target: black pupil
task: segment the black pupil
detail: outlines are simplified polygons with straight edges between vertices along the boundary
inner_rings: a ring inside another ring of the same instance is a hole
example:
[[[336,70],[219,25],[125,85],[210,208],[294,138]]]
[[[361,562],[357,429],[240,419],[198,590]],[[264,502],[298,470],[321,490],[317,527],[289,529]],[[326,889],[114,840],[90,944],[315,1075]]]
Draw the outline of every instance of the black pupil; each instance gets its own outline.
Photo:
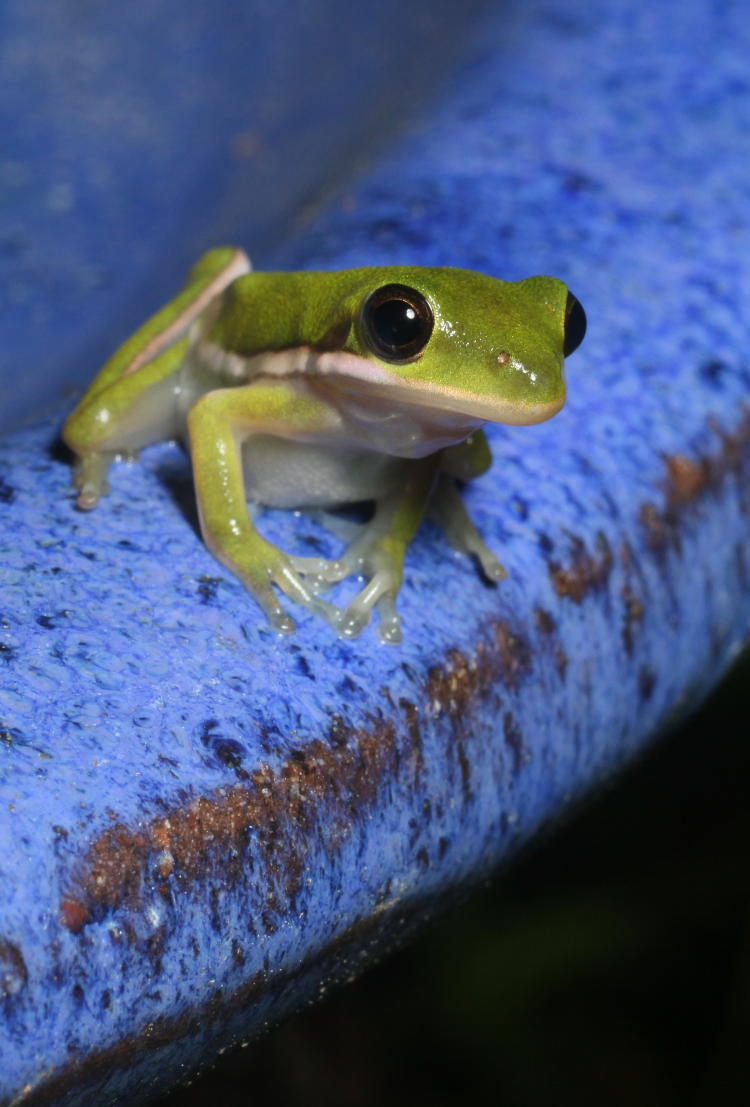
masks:
[[[410,360],[419,356],[427,345],[433,329],[433,314],[428,302],[421,293],[404,285],[394,284],[384,286],[371,294],[365,305],[363,317],[368,344],[377,355],[387,360]]]
[[[390,299],[374,307],[371,317],[371,325],[384,346],[392,348],[396,352],[418,341],[422,330],[422,324],[415,309],[411,304],[399,299]]]

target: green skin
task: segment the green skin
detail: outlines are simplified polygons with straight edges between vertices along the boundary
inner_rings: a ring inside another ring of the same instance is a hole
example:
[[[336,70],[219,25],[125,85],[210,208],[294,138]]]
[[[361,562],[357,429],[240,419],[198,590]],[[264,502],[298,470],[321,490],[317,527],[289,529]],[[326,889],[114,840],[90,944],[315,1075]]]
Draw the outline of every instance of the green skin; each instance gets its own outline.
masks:
[[[402,581],[404,554],[427,509],[456,548],[475,556],[489,580],[503,580],[506,571],[478,535],[463,506],[454,481],[476,478],[490,466],[491,456],[481,426],[486,421],[526,425],[552,417],[564,404],[563,351],[567,287],[552,277],[536,277],[510,284],[466,270],[393,266],[335,272],[252,273],[243,251],[222,247],[208,252],[193,268],[182,291],[123,344],[102,369],[65,424],[62,436],[77,456],[74,481],[80,509],[92,509],[108,490],[106,475],[112,460],[154,442],[181,436],[189,445],[202,531],[208,547],[246,586],[280,633],[295,628],[273,588],[327,620],[344,637],[359,634],[377,607],[383,640],[401,639],[395,600]],[[338,561],[290,556],[265,540],[251,522],[247,498],[273,506],[327,506],[373,498],[377,509]],[[374,353],[361,314],[369,294],[392,282],[420,291],[432,309],[435,324],[424,350],[410,362],[385,360]],[[357,573],[367,582],[344,612],[320,598],[322,588]]]

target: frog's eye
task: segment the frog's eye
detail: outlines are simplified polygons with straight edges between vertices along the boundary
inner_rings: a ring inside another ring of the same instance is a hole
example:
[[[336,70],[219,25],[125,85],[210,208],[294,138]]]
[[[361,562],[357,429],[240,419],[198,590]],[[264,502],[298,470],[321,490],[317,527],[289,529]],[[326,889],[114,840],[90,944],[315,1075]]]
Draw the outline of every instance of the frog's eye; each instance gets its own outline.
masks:
[[[384,360],[398,362],[414,360],[422,354],[432,334],[434,319],[430,305],[420,292],[400,284],[388,284],[374,291],[366,300],[362,309],[362,321],[365,340],[374,354]]]
[[[582,342],[586,332],[587,322],[585,313],[579,301],[572,293],[568,292],[565,312],[564,331],[564,341],[563,356],[567,357],[575,351]]]

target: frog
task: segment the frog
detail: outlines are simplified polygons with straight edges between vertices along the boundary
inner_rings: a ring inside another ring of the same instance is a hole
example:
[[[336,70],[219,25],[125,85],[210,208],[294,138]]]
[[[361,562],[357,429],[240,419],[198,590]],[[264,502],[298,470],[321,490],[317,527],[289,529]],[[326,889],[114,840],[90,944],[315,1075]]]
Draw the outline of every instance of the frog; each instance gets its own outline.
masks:
[[[112,463],[159,441],[182,440],[190,456],[200,529],[207,548],[245,587],[279,634],[296,629],[284,601],[291,601],[326,621],[344,639],[358,636],[377,612],[381,640],[398,643],[402,633],[396,600],[403,581],[405,555],[425,515],[438,524],[452,547],[474,558],[487,583],[501,582],[508,575],[469,517],[461,493],[464,484],[486,473],[492,461],[484,424],[531,425],[552,418],[565,403],[564,360],[582,343],[587,320],[580,302],[560,279],[544,275],[509,281],[467,269],[399,264],[332,271],[254,271],[244,250],[229,246],[211,249],[192,267],[181,290],[113,353],[65,421],[62,437],[75,456],[73,481],[77,508],[89,512],[109,492],[108,475]],[[264,537],[255,523],[262,507],[327,512],[368,501],[375,505],[371,519],[358,525],[341,555],[333,559],[287,553]],[[325,598],[332,585],[356,576],[360,590],[344,608]]]

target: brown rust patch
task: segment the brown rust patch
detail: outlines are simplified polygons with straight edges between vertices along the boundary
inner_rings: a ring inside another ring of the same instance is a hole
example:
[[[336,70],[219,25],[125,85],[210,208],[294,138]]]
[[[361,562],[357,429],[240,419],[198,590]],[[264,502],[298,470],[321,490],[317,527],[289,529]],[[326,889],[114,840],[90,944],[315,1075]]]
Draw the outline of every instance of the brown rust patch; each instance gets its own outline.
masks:
[[[514,691],[532,670],[532,656],[528,639],[504,619],[489,625],[490,646],[481,640],[471,661],[456,649],[448,651],[446,666],[436,666],[429,670],[426,690],[427,700],[439,711],[445,711],[450,717],[462,717],[470,708],[473,702],[501,685]]]
[[[492,628],[498,657],[497,673],[502,682],[514,691],[531,670],[531,651],[527,638],[511,626],[506,620],[495,622]]]
[[[675,506],[683,506],[695,500],[706,488],[710,479],[710,466],[704,458],[696,462],[683,454],[666,455],[665,462],[667,473],[667,481],[668,497]]]
[[[8,999],[17,995],[25,988],[28,978],[27,967],[21,950],[15,943],[0,937],[0,999]]]
[[[549,640],[552,644],[553,657],[556,670],[560,679],[564,681],[567,672],[568,658],[566,653],[559,641],[557,631],[557,624],[553,616],[544,608],[536,607],[534,611],[534,621],[544,639]]]
[[[575,535],[572,539],[572,556],[565,565],[550,559],[548,563],[548,570],[552,584],[557,595],[562,598],[569,598],[575,603],[581,603],[588,593],[605,589],[607,585],[613,564],[613,555],[606,535],[600,530],[596,537],[593,552],[589,550],[585,543]]]
[[[553,635],[557,628],[557,622],[548,610],[537,606],[534,610],[534,617],[536,625],[542,635],[547,636]]]
[[[99,835],[91,844],[78,871],[74,874],[60,902],[60,922],[73,933],[79,934],[86,925],[120,908],[137,913],[158,893],[166,902],[176,890],[187,891],[221,865],[222,888],[246,881],[248,841],[254,839],[253,859],[266,868],[266,896],[261,915],[264,928],[271,933],[294,905],[301,888],[311,836],[332,856],[351,832],[355,813],[372,805],[387,774],[398,771],[406,750],[409,778],[416,784],[424,766],[419,710],[407,700],[400,701],[407,734],[400,737],[392,721],[372,719],[372,728],[350,731],[339,716],[333,717],[327,740],[316,740],[290,753],[278,771],[264,765],[232,784],[179,805],[135,830],[118,821]],[[463,744],[474,728],[469,714],[473,701],[504,686],[514,691],[532,668],[531,652],[527,639],[503,619],[490,626],[490,643],[481,642],[472,661],[455,649],[448,653],[447,666],[431,669],[426,686],[426,698],[435,714],[445,712],[451,721],[465,800],[470,796],[471,763]]]
[[[622,541],[620,548],[620,557],[625,578],[621,591],[624,610],[622,629],[622,641],[628,656],[632,656],[634,645],[635,634],[640,627],[645,613],[645,605],[641,594],[642,590],[636,579],[636,562],[630,544],[626,541]]]
[[[421,778],[424,765],[422,736],[418,709],[416,705],[405,698],[400,698],[399,706],[404,715],[411,744],[412,757],[414,765],[414,775],[417,781]]]
[[[245,881],[249,839],[256,843],[255,860],[266,867],[264,915],[265,929],[275,928],[280,917],[292,909],[301,887],[311,836],[315,836],[326,852],[334,853],[351,831],[353,814],[372,804],[388,771],[394,767],[398,755],[396,730],[391,722],[385,722],[369,730],[349,732],[346,740],[339,725],[336,746],[319,739],[290,754],[277,772],[265,765],[250,775],[250,779],[219,789],[173,809],[136,831],[120,823],[104,831],[89,848],[80,871],[60,903],[60,922],[75,934],[88,924],[119,908],[135,911],[142,909],[151,887],[187,890],[221,864],[222,888]]]
[[[471,797],[471,760],[466,751],[466,745],[472,738],[476,726],[470,712],[474,702],[493,695],[499,704],[499,693],[502,687],[514,692],[532,670],[532,655],[528,639],[504,619],[489,625],[490,642],[480,641],[473,658],[469,660],[458,649],[449,651],[446,667],[436,666],[429,671],[426,689],[427,700],[434,715],[447,714],[454,732],[452,745],[460,773],[464,802],[468,803]]]
[[[750,451],[750,411],[745,410],[738,426],[733,432],[726,432],[713,417],[708,422],[708,426],[720,440],[721,447],[718,453],[704,455],[693,458],[683,454],[666,455],[664,459],[665,469],[664,485],[665,499],[661,509],[650,500],[641,507],[639,517],[646,534],[646,542],[653,552],[662,555],[670,548],[680,552],[680,533],[684,515],[705,496],[717,492],[727,477],[732,475],[738,480],[742,511],[748,514],[750,489],[742,478],[746,473]]]

